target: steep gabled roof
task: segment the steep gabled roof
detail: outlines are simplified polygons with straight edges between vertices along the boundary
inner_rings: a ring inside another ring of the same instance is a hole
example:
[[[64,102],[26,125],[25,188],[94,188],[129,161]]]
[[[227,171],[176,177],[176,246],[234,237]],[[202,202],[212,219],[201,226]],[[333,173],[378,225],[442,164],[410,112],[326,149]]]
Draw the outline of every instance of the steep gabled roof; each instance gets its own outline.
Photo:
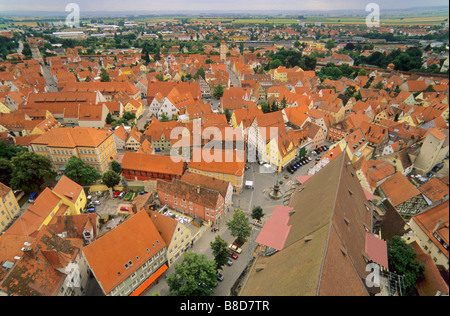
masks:
[[[122,282],[165,247],[166,243],[145,211],[140,211],[124,222],[87,246],[83,248],[83,252],[92,271],[106,295],[109,293]]]
[[[289,206],[293,208],[289,217],[287,225],[291,226],[282,250],[268,256],[259,256],[255,263],[255,269],[251,270],[247,279],[241,295],[275,295],[302,296],[317,295],[321,296],[334,295],[364,296],[369,294],[363,282],[367,274],[365,270],[367,263],[365,249],[366,232],[371,230],[371,224],[372,213],[354,169],[345,153],[340,155],[302,185],[298,186],[292,196]]]

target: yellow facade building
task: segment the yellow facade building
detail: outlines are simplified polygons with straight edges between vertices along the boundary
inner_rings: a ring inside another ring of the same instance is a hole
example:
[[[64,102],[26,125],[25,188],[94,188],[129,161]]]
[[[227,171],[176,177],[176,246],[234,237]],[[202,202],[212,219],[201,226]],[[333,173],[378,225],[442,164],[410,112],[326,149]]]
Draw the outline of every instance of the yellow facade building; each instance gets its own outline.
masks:
[[[4,184],[0,182],[0,232],[3,232],[13,220],[20,210],[20,207],[11,188]]]
[[[53,168],[58,172],[64,172],[64,167],[72,156],[78,157],[86,164],[94,167],[99,173],[103,173],[109,169],[109,164],[117,153],[112,132],[107,130],[84,127],[67,128],[55,127],[33,140],[30,144],[32,149],[35,153],[47,156],[53,164]]]
[[[63,175],[53,190],[47,187],[40,193],[36,199],[10,227],[4,231],[4,235],[12,235],[29,237],[34,236],[56,216],[71,215],[81,214],[85,206],[87,201],[85,193],[82,187],[73,181]],[[11,203],[16,198],[10,197]],[[9,200],[5,202],[9,206]]]

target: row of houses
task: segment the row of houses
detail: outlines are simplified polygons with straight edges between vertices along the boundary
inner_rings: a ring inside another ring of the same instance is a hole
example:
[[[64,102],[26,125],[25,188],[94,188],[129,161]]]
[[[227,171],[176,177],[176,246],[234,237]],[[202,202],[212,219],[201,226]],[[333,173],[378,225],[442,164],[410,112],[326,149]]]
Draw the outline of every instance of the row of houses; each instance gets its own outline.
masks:
[[[193,241],[190,230],[173,218],[148,209],[140,209],[130,218],[113,230],[99,235],[99,217],[94,213],[80,213],[86,203],[86,196],[82,187],[63,176],[53,189],[47,188],[40,194],[32,205],[22,214],[15,221],[0,237],[0,261],[2,265],[0,269],[0,292],[4,295],[27,296],[63,296],[86,295],[91,279],[95,278],[104,295],[114,296],[119,295],[139,295],[170,266],[174,263]],[[10,200],[15,200],[11,189],[0,183],[2,207]]]

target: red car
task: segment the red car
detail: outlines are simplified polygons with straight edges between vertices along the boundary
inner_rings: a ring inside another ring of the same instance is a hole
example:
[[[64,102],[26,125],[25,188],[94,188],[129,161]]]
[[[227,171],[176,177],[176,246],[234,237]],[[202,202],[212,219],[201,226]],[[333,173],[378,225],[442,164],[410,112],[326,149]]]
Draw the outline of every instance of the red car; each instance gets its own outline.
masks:
[[[120,192],[121,191],[116,191],[114,195],[114,198],[117,198],[119,196]]]
[[[128,207],[122,206],[120,209],[120,211],[130,211],[130,207]]]
[[[230,251],[230,257],[236,260],[238,257],[237,253],[236,253],[232,251]]]

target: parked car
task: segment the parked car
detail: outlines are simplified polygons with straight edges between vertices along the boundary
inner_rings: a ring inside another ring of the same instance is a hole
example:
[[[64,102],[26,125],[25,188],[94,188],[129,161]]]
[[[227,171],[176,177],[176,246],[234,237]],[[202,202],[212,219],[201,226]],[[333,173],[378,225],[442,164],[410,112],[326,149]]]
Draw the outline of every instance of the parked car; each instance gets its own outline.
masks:
[[[295,170],[294,170],[289,166],[288,165],[287,170],[288,172],[292,174],[294,174]]]
[[[130,207],[122,206],[121,208],[120,206],[120,211],[130,211]]]
[[[93,207],[89,208],[85,211],[88,213],[95,213],[95,208],[91,208]]]
[[[159,148],[155,148],[155,152],[160,152],[162,150]]]
[[[28,202],[31,203],[35,201],[38,196],[38,194],[34,192],[32,193],[31,193],[28,199]]]
[[[117,198],[121,192],[122,191],[116,191],[114,195],[114,198]]]
[[[123,190],[119,195],[120,196],[118,196],[121,200],[125,194],[125,193]]]
[[[139,194],[141,195],[143,195],[149,192],[146,191],[140,191]]]
[[[100,201],[97,200],[90,202],[94,205],[99,205],[102,203]]]
[[[317,162],[321,160],[321,157],[317,157],[316,159],[316,163]]]
[[[235,260],[238,259],[238,254],[233,251],[230,251],[230,257]]]
[[[229,266],[232,266],[233,265],[233,261],[230,259],[229,258],[226,264]]]
[[[440,163],[436,165],[432,168],[431,172],[432,171],[435,173],[442,169],[444,165],[443,163]]]
[[[220,281],[223,281],[224,279],[223,275],[219,273],[218,274],[217,278],[219,282]]]

